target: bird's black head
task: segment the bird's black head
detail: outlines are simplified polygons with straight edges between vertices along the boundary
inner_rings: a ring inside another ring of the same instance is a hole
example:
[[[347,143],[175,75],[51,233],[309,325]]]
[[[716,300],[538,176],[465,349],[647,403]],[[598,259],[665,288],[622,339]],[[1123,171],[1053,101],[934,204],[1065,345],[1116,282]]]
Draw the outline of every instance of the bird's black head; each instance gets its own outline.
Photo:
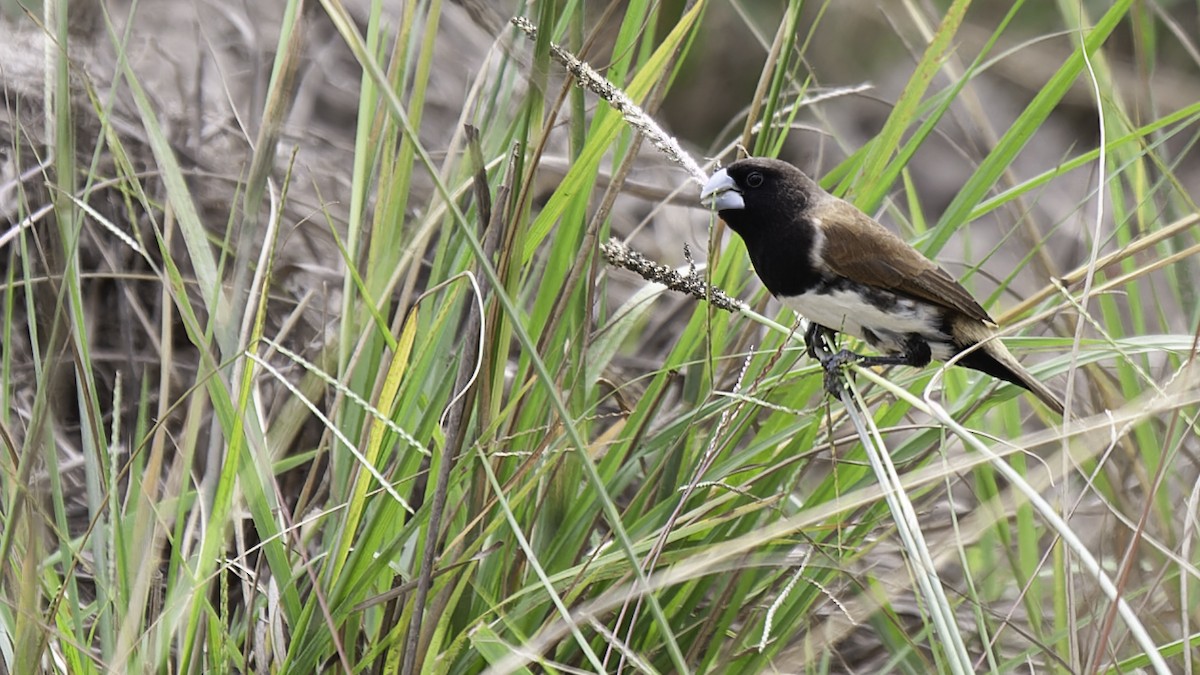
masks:
[[[759,277],[773,294],[786,296],[800,293],[819,281],[818,265],[813,260],[814,251],[819,251],[821,235],[816,221],[823,209],[836,201],[800,170],[785,161],[763,158],[750,158],[738,161],[714,173],[702,190],[701,200],[704,205],[717,211],[719,215],[745,242],[749,256]]]
[[[771,236],[762,228],[795,226],[799,220],[807,219],[810,210],[825,193],[816,183],[796,167],[781,160],[765,158],[749,158],[735,162],[713,174],[702,190],[701,200],[704,205],[717,210],[720,217],[736,232],[748,240],[760,236]]]

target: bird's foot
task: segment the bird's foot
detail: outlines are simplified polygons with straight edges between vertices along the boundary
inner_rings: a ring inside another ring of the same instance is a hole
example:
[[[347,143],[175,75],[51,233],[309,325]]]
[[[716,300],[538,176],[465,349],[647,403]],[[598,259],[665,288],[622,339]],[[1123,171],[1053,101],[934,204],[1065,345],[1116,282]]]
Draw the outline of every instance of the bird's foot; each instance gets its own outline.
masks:
[[[824,355],[816,355],[824,371],[824,387],[827,393],[836,399],[840,399],[843,389],[843,366],[858,361],[864,358],[863,356],[845,349],[843,349],[830,355],[827,351]]]
[[[804,336],[807,355],[823,363],[827,359],[833,356],[830,345],[832,344],[833,333],[819,324],[810,322]]]

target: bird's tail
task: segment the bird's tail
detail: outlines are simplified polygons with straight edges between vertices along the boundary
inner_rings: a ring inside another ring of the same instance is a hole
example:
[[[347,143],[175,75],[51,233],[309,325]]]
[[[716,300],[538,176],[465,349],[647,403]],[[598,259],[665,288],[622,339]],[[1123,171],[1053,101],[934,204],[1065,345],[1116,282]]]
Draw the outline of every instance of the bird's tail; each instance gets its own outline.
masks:
[[[990,335],[972,335],[972,337],[983,343],[980,347],[972,350],[962,356],[958,363],[966,367],[974,369],[1025,388],[1060,416],[1064,414],[1065,407],[1061,399],[1050,389],[1026,370],[1000,341],[994,337],[987,339]],[[982,325],[976,324],[979,329],[984,329]]]

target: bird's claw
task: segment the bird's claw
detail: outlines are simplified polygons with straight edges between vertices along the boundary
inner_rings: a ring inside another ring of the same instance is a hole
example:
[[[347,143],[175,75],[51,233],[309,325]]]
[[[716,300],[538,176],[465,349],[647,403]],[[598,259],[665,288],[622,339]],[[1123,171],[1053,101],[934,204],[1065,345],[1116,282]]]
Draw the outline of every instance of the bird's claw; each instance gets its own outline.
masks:
[[[805,333],[805,339],[806,353],[812,358],[824,363],[826,359],[833,357],[830,347],[830,340],[831,334],[825,329],[819,325],[811,322]]]
[[[823,362],[833,356],[828,346],[823,339],[818,339],[807,343],[806,350],[808,356],[818,361]]]
[[[862,356],[847,349],[843,349],[830,355],[827,350],[823,355],[816,355],[824,371],[824,388],[829,395],[840,400],[843,389],[842,368],[846,365],[860,360]]]

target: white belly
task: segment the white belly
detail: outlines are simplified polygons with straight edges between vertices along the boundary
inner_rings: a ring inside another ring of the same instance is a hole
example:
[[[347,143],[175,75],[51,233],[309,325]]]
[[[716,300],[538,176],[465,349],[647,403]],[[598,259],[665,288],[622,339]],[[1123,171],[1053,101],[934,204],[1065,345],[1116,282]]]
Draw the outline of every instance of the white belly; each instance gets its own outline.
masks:
[[[946,360],[954,354],[945,334],[941,333],[941,315],[930,305],[905,298],[897,297],[884,309],[863,299],[858,293],[846,289],[827,294],[808,293],[779,299],[783,304],[809,320],[838,332],[844,333],[865,341],[883,353],[901,353],[905,351],[905,342],[913,333],[929,340],[933,359]]]

